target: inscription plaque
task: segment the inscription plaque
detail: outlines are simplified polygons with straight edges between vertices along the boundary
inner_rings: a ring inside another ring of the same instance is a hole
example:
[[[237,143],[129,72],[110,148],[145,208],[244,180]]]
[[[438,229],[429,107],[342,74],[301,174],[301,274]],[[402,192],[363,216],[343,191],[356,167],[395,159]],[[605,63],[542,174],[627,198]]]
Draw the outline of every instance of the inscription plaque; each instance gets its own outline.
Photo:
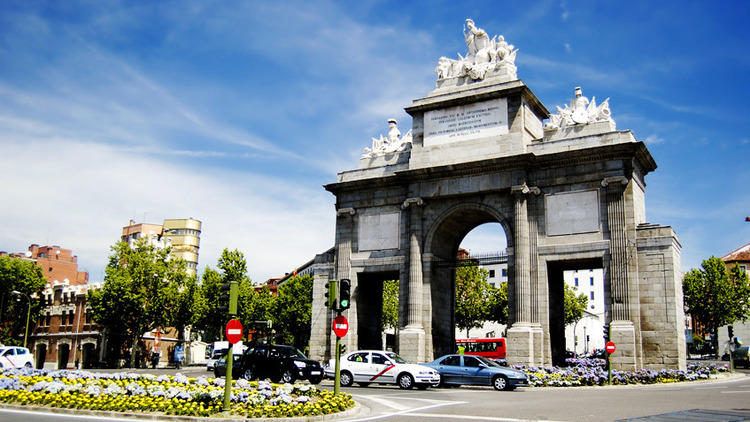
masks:
[[[548,236],[596,232],[600,229],[598,190],[590,190],[588,191],[568,192],[546,195],[545,198],[546,231]]]
[[[363,215],[359,215],[358,240],[358,250],[365,251],[387,249],[398,249],[399,245],[399,229],[400,213],[390,213]]]
[[[427,111],[424,115],[424,147],[499,135],[508,134],[508,110],[506,97],[466,105],[456,106],[438,110]]]

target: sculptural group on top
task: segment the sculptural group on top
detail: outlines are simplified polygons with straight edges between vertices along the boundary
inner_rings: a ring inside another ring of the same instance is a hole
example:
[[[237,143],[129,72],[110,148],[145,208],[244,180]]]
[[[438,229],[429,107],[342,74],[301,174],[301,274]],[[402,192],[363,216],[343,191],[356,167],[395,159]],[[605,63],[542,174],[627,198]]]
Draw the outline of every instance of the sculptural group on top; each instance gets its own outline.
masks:
[[[389,130],[386,138],[382,134],[377,138],[372,138],[372,148],[365,148],[362,158],[371,158],[397,152],[405,151],[411,148],[412,142],[412,131],[410,130],[402,137],[400,132],[397,126],[398,122],[394,119],[388,119]]]
[[[550,115],[550,121],[544,124],[545,130],[551,130],[563,128],[579,124],[584,124],[609,121],[614,123],[609,107],[609,97],[604,102],[597,106],[594,96],[590,101],[582,95],[581,87],[575,87],[575,97],[571,100],[570,106],[566,105],[564,109],[557,106],[558,113]]]
[[[516,76],[516,67],[514,63],[517,51],[513,45],[507,43],[502,35],[490,38],[484,30],[475,26],[473,20],[467,18],[464,30],[464,35],[468,51],[465,58],[458,54],[458,60],[441,57],[435,70],[439,81],[445,79],[457,77],[468,77],[473,80],[483,80],[489,71],[504,69],[514,80]]]

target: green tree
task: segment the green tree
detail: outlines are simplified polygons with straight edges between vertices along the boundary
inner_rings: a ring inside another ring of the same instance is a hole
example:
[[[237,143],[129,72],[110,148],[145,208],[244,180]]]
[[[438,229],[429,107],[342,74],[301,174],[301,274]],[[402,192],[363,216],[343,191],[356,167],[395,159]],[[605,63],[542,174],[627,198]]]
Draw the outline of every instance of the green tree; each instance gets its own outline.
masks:
[[[125,242],[120,242],[114,245],[105,272],[104,282],[101,288],[89,292],[89,302],[94,320],[117,339],[131,349],[131,366],[136,366],[136,353],[139,339],[145,332],[157,328],[164,328],[172,325],[178,304],[177,297],[187,278],[184,260],[169,258],[170,248],[158,249],[144,238],[131,245]],[[122,337],[113,335],[122,332]]]
[[[387,280],[383,282],[383,290],[382,299],[383,303],[382,310],[382,324],[381,331],[384,329],[391,328],[397,331],[399,322],[399,280]]]
[[[41,311],[41,303],[38,297],[47,282],[43,275],[41,268],[32,261],[18,258],[12,258],[3,255],[0,259],[0,343],[16,345],[21,345],[26,328],[26,318],[29,311],[29,298],[31,302],[31,308],[29,322],[29,330],[33,329]],[[13,291],[21,292],[21,295],[14,294]],[[36,294],[36,299],[30,296]]]
[[[470,328],[480,328],[484,322],[488,320],[488,316],[490,312],[490,285],[487,281],[488,271],[477,266],[463,266],[456,268],[455,287],[455,322],[458,329],[467,331],[468,338]]]
[[[577,296],[574,289],[565,283],[564,288],[564,325],[574,324],[582,318],[588,305],[588,297],[583,293]]]
[[[244,326],[252,309],[254,291],[247,273],[246,260],[242,252],[225,248],[217,263],[218,271],[207,267],[204,271],[201,284],[198,290],[202,299],[200,305],[205,312],[196,319],[195,328],[203,331],[205,340],[209,342],[222,339],[224,335],[224,327],[229,319],[227,312],[219,309],[227,303],[222,303],[221,296],[228,293],[221,290],[221,286],[234,281],[238,281],[238,316]]]
[[[299,349],[304,350],[308,344],[310,336],[311,325],[313,277],[309,275],[295,276],[290,278],[278,288],[278,297],[275,303],[275,326],[280,337],[287,343],[291,343]]]
[[[508,325],[508,307],[509,303],[508,296],[508,283],[501,283],[499,287],[495,288],[488,283],[489,287],[488,297],[489,301],[488,308],[487,320],[499,323],[499,324]]]
[[[713,256],[702,262],[701,269],[693,269],[683,277],[683,290],[684,304],[688,313],[692,315],[698,323],[716,336],[719,327],[739,321],[746,320],[750,312],[750,287],[747,274],[736,265],[729,270],[721,259]],[[718,351],[717,339],[714,344]]]
[[[184,332],[186,327],[194,325],[200,319],[207,309],[207,301],[201,296],[196,277],[191,276],[186,278],[185,283],[181,287],[178,293],[176,306],[172,324],[177,331],[179,343],[184,341]]]

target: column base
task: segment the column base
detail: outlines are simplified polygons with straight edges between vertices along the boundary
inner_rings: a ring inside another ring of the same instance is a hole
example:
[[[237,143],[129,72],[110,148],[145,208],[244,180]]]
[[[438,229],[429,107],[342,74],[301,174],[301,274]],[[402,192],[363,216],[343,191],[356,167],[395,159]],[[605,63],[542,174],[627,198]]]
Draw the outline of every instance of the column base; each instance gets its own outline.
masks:
[[[507,337],[506,348],[507,352],[506,357],[509,365],[519,365],[534,366],[534,333],[531,323],[520,322],[522,323],[514,323],[507,331]]]
[[[407,360],[413,363],[421,363],[425,361],[425,333],[423,328],[419,327],[410,327],[408,326],[399,331],[398,340],[398,353]]]
[[[610,323],[610,341],[614,342],[616,347],[615,353],[610,356],[610,361],[613,369],[624,371],[633,371],[637,370],[635,335],[635,330],[633,322],[628,320],[617,320]]]
[[[532,323],[531,327],[533,339],[533,361],[535,366],[545,366],[544,357],[544,333],[541,324],[537,323]]]

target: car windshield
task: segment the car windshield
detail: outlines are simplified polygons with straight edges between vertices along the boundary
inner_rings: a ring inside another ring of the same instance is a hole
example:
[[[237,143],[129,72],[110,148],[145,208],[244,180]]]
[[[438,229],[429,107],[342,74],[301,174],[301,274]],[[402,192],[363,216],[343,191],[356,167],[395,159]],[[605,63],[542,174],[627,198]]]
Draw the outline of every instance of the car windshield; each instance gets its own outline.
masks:
[[[395,353],[391,352],[387,352],[386,355],[387,356],[393,361],[400,364],[408,364],[409,362]]]
[[[493,367],[497,367],[502,366],[497,363],[485,357],[481,356],[473,356],[479,359],[480,361],[488,366]]]

